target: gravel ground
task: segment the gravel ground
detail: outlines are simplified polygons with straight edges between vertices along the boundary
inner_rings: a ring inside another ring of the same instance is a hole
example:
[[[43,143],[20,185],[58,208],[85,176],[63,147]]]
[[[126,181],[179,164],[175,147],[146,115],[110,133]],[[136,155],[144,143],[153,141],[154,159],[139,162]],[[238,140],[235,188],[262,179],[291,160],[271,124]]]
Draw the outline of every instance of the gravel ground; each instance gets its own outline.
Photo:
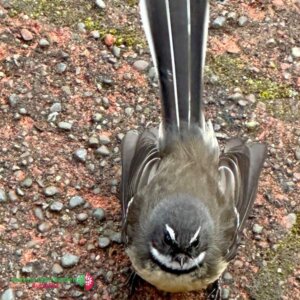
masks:
[[[0,242],[0,299],[128,299],[127,277],[130,273],[130,264],[120,240],[121,215],[118,197],[120,177],[120,143],[127,130],[155,126],[159,123],[159,106],[157,80],[139,21],[137,0],[76,1],[72,0],[0,0]],[[299,226],[300,152],[299,92],[300,86],[300,2],[296,0],[254,0],[211,1],[211,8],[205,92],[207,118],[211,118],[221,145],[230,136],[241,136],[268,143],[269,151],[261,179],[257,199],[236,258],[223,276],[223,299],[300,299],[300,230]],[[54,288],[39,288],[33,283],[15,283],[11,278],[56,277],[74,277],[88,272],[95,280],[94,288],[87,292],[77,283],[60,283]],[[202,299],[201,292],[173,295],[162,293],[144,282],[139,285],[133,299]]]

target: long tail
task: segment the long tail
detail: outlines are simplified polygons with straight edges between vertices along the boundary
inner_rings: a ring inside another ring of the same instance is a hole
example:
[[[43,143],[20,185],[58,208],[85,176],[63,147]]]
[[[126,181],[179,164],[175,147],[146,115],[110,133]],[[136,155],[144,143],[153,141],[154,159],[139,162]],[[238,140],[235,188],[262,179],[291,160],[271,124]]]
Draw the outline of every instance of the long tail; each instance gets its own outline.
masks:
[[[208,12],[209,6],[207,0],[140,0],[141,14],[144,28],[154,62],[156,68],[159,76],[163,117],[162,123],[164,132],[171,132],[173,135],[182,133],[182,131],[195,126],[203,128],[204,124],[202,93],[203,79],[203,73],[205,60],[208,20]]]

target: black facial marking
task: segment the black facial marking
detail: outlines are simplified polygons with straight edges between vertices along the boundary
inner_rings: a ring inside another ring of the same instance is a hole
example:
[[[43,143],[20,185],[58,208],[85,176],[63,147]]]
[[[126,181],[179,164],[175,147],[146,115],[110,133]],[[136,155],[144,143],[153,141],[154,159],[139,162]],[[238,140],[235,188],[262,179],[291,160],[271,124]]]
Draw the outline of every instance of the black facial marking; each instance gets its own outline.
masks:
[[[167,245],[171,246],[173,243],[174,242],[171,237],[168,231],[165,231],[164,234],[164,241]]]
[[[192,248],[197,248],[199,246],[200,242],[200,240],[198,236],[190,245]]]

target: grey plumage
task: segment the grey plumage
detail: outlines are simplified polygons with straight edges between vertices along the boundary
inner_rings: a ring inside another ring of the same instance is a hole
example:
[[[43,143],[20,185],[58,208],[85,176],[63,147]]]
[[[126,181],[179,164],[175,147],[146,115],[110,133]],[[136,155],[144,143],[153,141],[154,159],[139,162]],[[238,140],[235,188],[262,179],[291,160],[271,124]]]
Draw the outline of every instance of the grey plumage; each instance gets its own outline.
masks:
[[[142,19],[152,55],[159,74],[162,110],[162,123],[160,129],[147,129],[140,134],[131,130],[124,138],[122,148],[122,182],[121,189],[123,220],[123,239],[134,268],[139,275],[160,289],[173,292],[204,288],[219,277],[228,263],[235,255],[244,225],[254,202],[259,178],[267,147],[256,143],[247,143],[239,139],[232,139],[226,144],[225,151],[221,154],[211,123],[204,120],[202,94],[204,61],[206,45],[208,4],[206,0],[141,0]]]

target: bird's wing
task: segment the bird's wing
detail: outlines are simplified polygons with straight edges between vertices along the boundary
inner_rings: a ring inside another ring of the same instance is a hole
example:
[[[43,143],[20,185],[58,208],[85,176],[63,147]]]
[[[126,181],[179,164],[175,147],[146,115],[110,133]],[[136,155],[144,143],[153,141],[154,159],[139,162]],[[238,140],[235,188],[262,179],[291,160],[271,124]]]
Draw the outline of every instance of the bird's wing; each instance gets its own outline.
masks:
[[[266,145],[257,143],[247,143],[240,139],[236,138],[231,140],[226,144],[224,153],[220,159],[220,167],[221,177],[220,189],[228,199],[233,197],[233,208],[236,214],[236,226],[227,250],[226,259],[229,261],[235,256],[239,241],[240,236],[255,200],[259,177],[261,172],[266,155]]]
[[[121,190],[121,194],[122,208],[123,212],[126,211],[128,203],[128,183],[129,179],[130,169],[134,155],[136,151],[137,142],[138,142],[140,135],[137,131],[132,130],[128,132],[127,132],[122,141],[121,154],[122,152],[122,171]]]
[[[160,156],[158,146],[158,129],[147,129],[140,135],[134,131],[129,131],[123,139],[122,150],[122,176],[121,191],[122,207],[123,229],[123,237],[126,230],[126,223],[128,210],[132,202],[136,193],[144,186],[148,184],[156,172],[160,161]]]

